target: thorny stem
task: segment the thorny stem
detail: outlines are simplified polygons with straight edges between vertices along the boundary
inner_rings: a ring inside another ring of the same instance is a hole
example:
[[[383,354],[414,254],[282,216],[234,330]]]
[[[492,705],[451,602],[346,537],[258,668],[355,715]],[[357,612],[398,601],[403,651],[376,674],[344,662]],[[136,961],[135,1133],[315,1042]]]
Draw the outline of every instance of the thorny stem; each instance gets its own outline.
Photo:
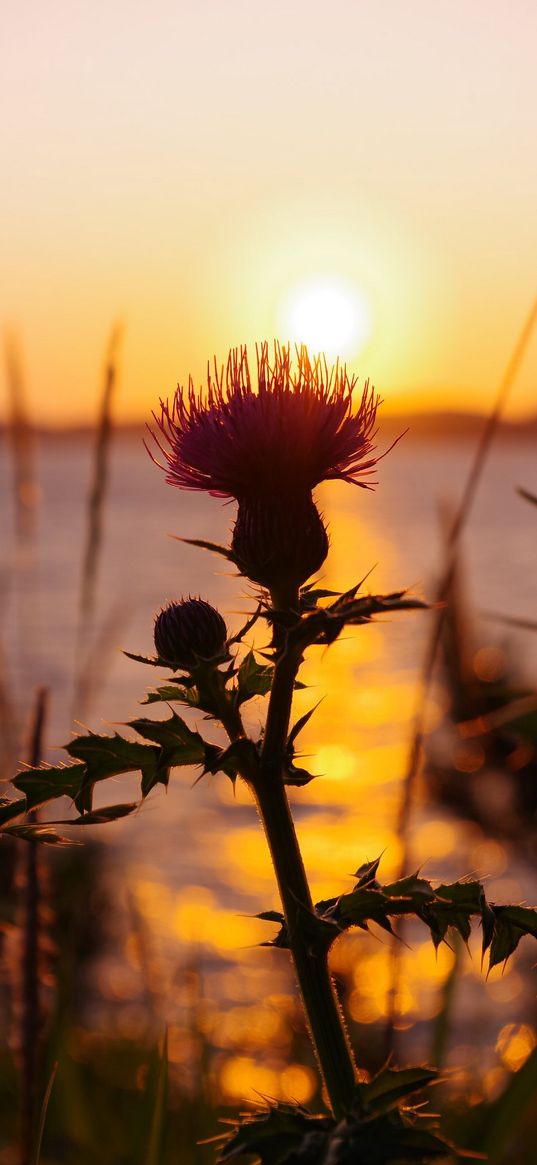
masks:
[[[345,1030],[343,1017],[328,967],[327,950],[311,925],[314,908],[283,780],[283,762],[288,734],[294,685],[301,659],[300,648],[281,653],[276,663],[268,710],[264,740],[259,764],[254,771],[242,771],[241,775],[252,789],[267,839],[279,888],[286,923],[288,939],[316,1057],[334,1115],[339,1119],[348,1111],[354,1098],[356,1075],[352,1051]],[[231,702],[219,675],[213,672],[210,695],[215,709],[231,741],[245,735],[240,713]],[[298,595],[292,607],[298,609]]]
[[[314,908],[283,780],[283,761],[288,734],[294,684],[301,660],[300,651],[296,649],[281,655],[276,664],[267,717],[265,736],[258,775],[254,783],[254,792],[272,857],[286,921],[288,938],[313,1044],[330,1103],[336,1118],[341,1118],[351,1106],[355,1091],[356,1075],[352,1051],[348,1040],[340,1007],[328,967],[327,951],[320,938],[316,942],[315,931],[308,924],[314,914]]]

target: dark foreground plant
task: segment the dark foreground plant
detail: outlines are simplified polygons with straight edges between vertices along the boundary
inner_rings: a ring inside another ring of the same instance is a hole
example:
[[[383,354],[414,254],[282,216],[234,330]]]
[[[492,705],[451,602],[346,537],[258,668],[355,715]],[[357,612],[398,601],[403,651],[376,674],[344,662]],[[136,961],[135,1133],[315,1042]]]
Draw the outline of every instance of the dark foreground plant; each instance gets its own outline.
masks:
[[[453,1154],[436,1127],[408,1098],[425,1091],[437,1076],[433,1069],[386,1067],[369,1082],[358,1073],[328,965],[329,949],[342,930],[375,922],[389,932],[396,917],[409,914],[423,922],[437,947],[452,929],[468,940],[472,917],[480,920],[490,967],[508,959],[525,933],[537,937],[537,913],[529,908],[488,904],[481,884],[470,880],[435,887],[417,874],[384,885],[377,880],[378,860],[359,867],[353,891],[313,904],[287,797],[287,786],[304,786],[313,776],[296,762],[296,741],[311,712],[291,726],[292,701],[305,651],[334,643],[345,627],[365,624],[381,613],[422,608],[424,604],[402,591],[379,597],[363,593],[361,583],[342,594],[320,589],[307,580],[322,566],[328,549],[327,533],[312,492],[322,480],[336,478],[364,486],[376,463],[373,443],[378,399],[367,386],[354,412],[353,383],[343,369],[311,361],[303,348],[294,366],[289,349],[276,346],[272,359],[265,344],[258,353],[257,384],[252,386],[246,350],[231,353],[226,371],[209,378],[207,395],[179,388],[172,404],[161,404],[158,440],[170,484],[237,499],[238,511],[229,548],[197,542],[223,556],[260,589],[256,610],[239,633],[230,637],[221,615],[207,601],[192,597],[169,604],[155,622],[155,658],[131,657],[171,673],[168,682],[152,691],[144,702],[187,705],[222,725],[229,740],[225,747],[205,738],[170,707],[170,717],[156,722],[142,716],[129,723],[141,740],[87,733],[66,745],[73,764],[26,769],[13,782],[21,797],[0,807],[0,823],[8,834],[51,842],[63,841],[55,826],[104,822],[132,813],[138,802],[92,810],[94,784],[123,772],[140,770],[142,798],[158,783],[166,785],[173,767],[198,764],[202,774],[223,772],[234,782],[240,777],[252,792],[269,845],[283,910],[263,912],[260,917],[279,926],[272,944],[291,953],[330,1112],[316,1116],[295,1105],[270,1104],[240,1121],[219,1140],[221,1161],[253,1154],[266,1165],[384,1165],[405,1161],[423,1162]],[[72,798],[80,816],[73,821],[36,825],[27,821],[11,824],[30,810],[63,794]],[[254,738],[245,729],[241,709],[253,696],[269,696],[264,732]],[[258,655],[242,646],[257,620],[264,622],[272,645]]]

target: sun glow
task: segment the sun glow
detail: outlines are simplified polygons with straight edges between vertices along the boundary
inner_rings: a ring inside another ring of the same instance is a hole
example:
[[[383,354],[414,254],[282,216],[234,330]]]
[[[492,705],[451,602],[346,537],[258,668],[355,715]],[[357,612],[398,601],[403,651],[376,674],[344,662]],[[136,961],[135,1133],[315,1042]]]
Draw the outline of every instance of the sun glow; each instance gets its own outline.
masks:
[[[310,279],[294,287],[287,296],[282,306],[281,316],[282,332],[298,343],[304,343],[314,352],[323,351],[330,359],[339,356],[344,358],[355,354],[361,350],[369,338],[372,324],[370,308],[363,294],[350,283],[338,278],[325,278]]]

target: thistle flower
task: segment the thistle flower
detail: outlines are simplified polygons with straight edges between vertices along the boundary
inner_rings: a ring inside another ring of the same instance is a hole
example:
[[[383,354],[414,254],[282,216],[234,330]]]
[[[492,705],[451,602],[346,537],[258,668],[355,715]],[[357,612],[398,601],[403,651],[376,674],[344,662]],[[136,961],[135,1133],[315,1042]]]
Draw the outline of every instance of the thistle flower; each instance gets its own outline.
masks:
[[[155,648],[159,659],[187,671],[197,667],[200,663],[210,661],[221,662],[226,656],[227,627],[223,618],[217,610],[204,600],[191,598],[171,603],[160,611],[155,620],[154,633]]]
[[[357,381],[337,364],[331,368],[319,357],[312,362],[305,347],[298,349],[296,368],[292,361],[290,347],[276,344],[271,364],[267,342],[257,350],[257,389],[252,386],[246,347],[230,351],[225,371],[208,372],[207,393],[196,392],[191,378],[187,390],[179,386],[171,404],[161,400],[161,414],[154,416],[164,442],[154,437],[165,458],[166,481],[183,489],[207,491],[215,496],[236,498],[239,502],[254,497],[274,498],[275,494],[288,500],[295,494],[308,494],[320,481],[339,478],[367,488],[364,478],[372,473],[377,459],[372,454],[378,396],[366,382],[357,411],[353,413],[353,391]]]
[[[290,595],[321,567],[329,548],[326,530],[312,498],[312,491],[322,480],[341,479],[368,489],[377,458],[373,453],[378,395],[366,382],[357,409],[353,412],[353,392],[357,380],[337,363],[331,367],[321,357],[311,360],[305,347],[297,348],[297,361],[293,363],[290,347],[275,344],[272,362],[267,342],[257,348],[257,385],[252,386],[246,346],[230,352],[225,370],[208,371],[207,392],[196,392],[191,378],[186,389],[179,386],[171,403],[162,401],[160,416],[154,414],[160,435],[152,434],[165,460],[166,481],[183,489],[206,491],[215,496],[237,499],[239,507],[231,544],[241,572],[275,593]]]

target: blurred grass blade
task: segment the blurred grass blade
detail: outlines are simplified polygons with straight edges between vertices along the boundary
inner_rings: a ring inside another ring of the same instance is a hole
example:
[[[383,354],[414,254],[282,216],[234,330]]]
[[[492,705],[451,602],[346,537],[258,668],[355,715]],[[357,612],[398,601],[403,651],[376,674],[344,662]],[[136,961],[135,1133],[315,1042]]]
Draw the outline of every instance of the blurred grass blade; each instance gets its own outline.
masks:
[[[400,877],[404,876],[411,864],[410,841],[410,821],[415,790],[422,760],[429,697],[445,620],[445,600],[449,594],[456,571],[459,542],[470,516],[480,481],[509,396],[537,325],[537,296],[533,301],[514,346],[497,389],[496,396],[478,443],[447,538],[445,562],[434,596],[438,608],[433,616],[431,628],[421,667],[411,728],[407,762],[401,785],[402,789],[395,830],[401,845]],[[389,1055],[393,1050],[396,1014],[395,1010],[400,972],[400,944],[394,940],[392,947],[391,971],[387,999],[387,1020],[385,1034],[385,1054]]]
[[[521,487],[516,490],[520,497],[521,497],[530,503],[530,504],[537,505],[537,496],[533,494],[527,490]]]
[[[166,1028],[163,1040],[162,1050],[156,1054],[156,1060],[149,1074],[147,1096],[151,1106],[151,1120],[146,1153],[144,1157],[143,1165],[161,1165],[166,1127],[166,1116],[168,1085],[168,1032]]]
[[[29,417],[19,343],[14,333],[8,333],[5,338],[5,352],[10,420],[9,429],[13,451],[14,473],[14,495],[17,539],[23,544],[31,540],[35,532],[35,507],[38,496],[35,463],[35,436]]]
[[[49,1103],[59,1063],[55,1062],[52,1069],[42,1103],[34,1152],[31,1161],[31,1165],[39,1165],[41,1154],[42,1143]]]
[[[79,618],[76,651],[74,705],[73,711],[79,717],[84,713],[88,698],[87,663],[87,647],[95,612],[97,579],[103,536],[104,512],[108,487],[110,454],[112,434],[112,405],[118,377],[118,354],[122,336],[121,326],[117,323],[111,331],[105,360],[104,377],[99,416],[95,439],[92,479],[88,499],[86,539],[83,557],[79,607]],[[92,673],[90,684],[95,681]]]
[[[121,327],[117,325],[113,328],[110,338],[105,362],[104,381],[94,455],[93,477],[88,502],[88,523],[83,565],[82,582],[80,598],[80,616],[83,623],[91,620],[94,610],[96,577],[102,533],[103,510],[108,482],[109,451],[112,431],[112,405],[118,370],[118,351],[121,338]]]

